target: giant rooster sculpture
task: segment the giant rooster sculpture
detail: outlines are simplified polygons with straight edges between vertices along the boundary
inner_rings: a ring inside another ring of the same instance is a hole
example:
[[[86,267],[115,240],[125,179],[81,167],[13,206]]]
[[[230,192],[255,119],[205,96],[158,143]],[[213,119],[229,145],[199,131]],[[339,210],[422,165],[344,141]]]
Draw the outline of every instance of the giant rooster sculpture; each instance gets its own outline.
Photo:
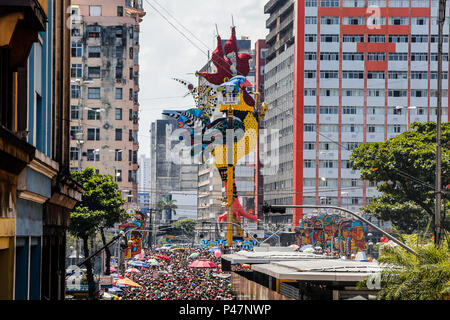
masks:
[[[238,53],[235,27],[232,27],[231,37],[225,44],[223,49],[221,38],[217,35],[217,47],[212,54],[212,61],[217,70],[213,73],[203,72],[196,72],[197,76],[202,78],[207,82],[197,87],[186,81],[175,79],[187,87],[196,102],[196,107],[185,111],[169,110],[164,110],[162,114],[175,118],[179,128],[188,128],[193,154],[195,150],[203,152],[203,161],[206,157],[205,153],[210,151],[214,158],[214,164],[218,169],[226,190],[228,211],[218,217],[218,222],[227,221],[237,225],[236,234],[241,235],[240,223],[242,217],[258,222],[257,216],[245,211],[239,201],[235,183],[235,166],[239,160],[250,153],[256,146],[258,134],[258,121],[263,119],[268,106],[264,102],[259,109],[257,103],[246,89],[253,86],[246,78],[250,70],[250,55],[245,53]],[[202,134],[201,147],[194,145],[196,129]],[[213,119],[213,114],[217,111],[225,113],[224,117]],[[227,130],[233,129],[233,141],[228,141]],[[232,159],[228,159],[229,155],[229,147],[233,148]]]

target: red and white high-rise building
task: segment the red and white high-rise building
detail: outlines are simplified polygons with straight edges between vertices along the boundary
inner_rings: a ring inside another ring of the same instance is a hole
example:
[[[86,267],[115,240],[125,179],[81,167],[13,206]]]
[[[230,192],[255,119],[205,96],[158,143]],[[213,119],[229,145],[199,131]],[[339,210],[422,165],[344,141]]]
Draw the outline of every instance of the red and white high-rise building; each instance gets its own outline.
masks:
[[[330,204],[357,210],[377,194],[373,185],[361,180],[358,172],[351,169],[349,159],[352,150],[359,144],[382,141],[407,130],[412,122],[436,121],[437,85],[438,0],[271,0],[265,6],[265,13],[271,14],[266,23],[269,33],[266,38],[269,48],[265,70],[265,100],[270,105],[265,127],[279,130],[279,162],[277,174],[264,177],[264,200],[271,204]],[[448,121],[448,84],[449,20],[447,15],[444,28],[443,59],[443,97],[442,101],[443,121]],[[294,227],[307,210],[296,209],[292,221]]]

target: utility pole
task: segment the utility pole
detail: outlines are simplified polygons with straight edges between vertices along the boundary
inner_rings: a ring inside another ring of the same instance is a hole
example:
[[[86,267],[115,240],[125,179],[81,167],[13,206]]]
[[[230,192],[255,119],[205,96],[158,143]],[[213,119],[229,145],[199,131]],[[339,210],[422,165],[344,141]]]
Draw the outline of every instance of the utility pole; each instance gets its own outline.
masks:
[[[441,134],[442,103],[442,57],[443,35],[443,27],[445,19],[446,4],[446,0],[439,0],[439,15],[438,38],[438,82],[437,108],[436,141],[436,187],[435,191],[436,195],[435,212],[435,229],[434,234],[436,247],[440,245],[442,238],[441,212],[442,182],[442,157]]]

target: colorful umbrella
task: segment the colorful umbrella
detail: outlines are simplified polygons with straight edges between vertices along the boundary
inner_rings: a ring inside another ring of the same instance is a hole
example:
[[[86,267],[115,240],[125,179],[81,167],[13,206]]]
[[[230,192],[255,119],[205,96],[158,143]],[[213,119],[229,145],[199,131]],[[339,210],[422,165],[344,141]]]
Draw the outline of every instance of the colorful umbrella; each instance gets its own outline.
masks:
[[[147,264],[148,262],[150,266],[158,266],[161,264],[155,259],[151,259],[147,260]]]
[[[126,270],[126,272],[131,273],[139,273],[140,271],[138,269],[134,268],[130,268]]]
[[[148,268],[149,266],[148,264],[142,261],[133,261],[128,265],[135,267],[141,267]]]
[[[116,282],[116,284],[121,285],[135,287],[142,287],[142,286],[133,281],[128,278],[123,278],[125,279],[121,279]]]
[[[199,253],[195,252],[193,253],[188,257],[190,258],[194,258],[200,255]]]
[[[110,271],[115,272],[118,270],[113,267],[110,267]]]
[[[166,260],[171,260],[168,256],[164,255],[155,255],[155,257]]]
[[[196,260],[190,264],[189,263],[189,267],[194,268],[215,268],[218,266],[212,262],[208,260],[204,260],[200,259],[201,260]]]

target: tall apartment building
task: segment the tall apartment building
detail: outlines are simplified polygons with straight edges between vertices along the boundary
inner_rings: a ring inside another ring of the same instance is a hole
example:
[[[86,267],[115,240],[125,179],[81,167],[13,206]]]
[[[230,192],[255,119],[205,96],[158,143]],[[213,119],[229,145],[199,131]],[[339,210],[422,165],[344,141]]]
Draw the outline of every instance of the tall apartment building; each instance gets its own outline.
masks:
[[[150,193],[150,202],[151,208],[156,208],[158,201],[168,195],[172,195],[175,200],[175,194],[196,197],[196,193],[192,196],[192,191],[197,191],[198,175],[198,164],[186,164],[178,162],[179,158],[174,151],[176,144],[180,142],[175,139],[171,140],[173,137],[173,132],[178,128],[176,119],[167,117],[166,119],[157,120],[151,124],[150,135],[151,133],[150,164],[150,189],[145,191]],[[178,202],[175,204],[180,205],[180,210],[183,204]],[[163,217],[156,217],[157,220]]]
[[[139,192],[146,192],[150,191],[150,158],[144,155],[141,155],[138,160],[139,170],[138,168],[137,176],[138,188]]]
[[[72,6],[72,15],[79,17],[80,23],[72,29],[71,88],[71,112],[70,116],[71,130],[71,170],[78,170],[91,166],[96,167],[100,173],[113,176],[127,201],[125,208],[137,202],[138,137],[139,85],[139,25],[145,13],[142,6],[142,1],[108,0],[91,1],[85,0],[74,0]]]
[[[271,14],[266,24],[270,31],[265,41],[269,44],[268,61],[265,69],[265,95],[270,107],[266,122],[267,127],[280,128],[279,169],[277,175],[264,176],[265,200],[273,204],[333,204],[356,210],[368,203],[376,194],[373,185],[361,180],[359,172],[352,170],[348,159],[356,145],[386,140],[406,130],[411,122],[436,121],[438,13],[438,1],[416,0],[310,0],[303,1],[282,0],[270,0],[265,7],[265,13]],[[447,18],[444,26],[443,65],[443,121],[448,121],[448,78],[449,26]],[[298,226],[298,221],[302,216],[302,210],[294,210],[293,224]]]

